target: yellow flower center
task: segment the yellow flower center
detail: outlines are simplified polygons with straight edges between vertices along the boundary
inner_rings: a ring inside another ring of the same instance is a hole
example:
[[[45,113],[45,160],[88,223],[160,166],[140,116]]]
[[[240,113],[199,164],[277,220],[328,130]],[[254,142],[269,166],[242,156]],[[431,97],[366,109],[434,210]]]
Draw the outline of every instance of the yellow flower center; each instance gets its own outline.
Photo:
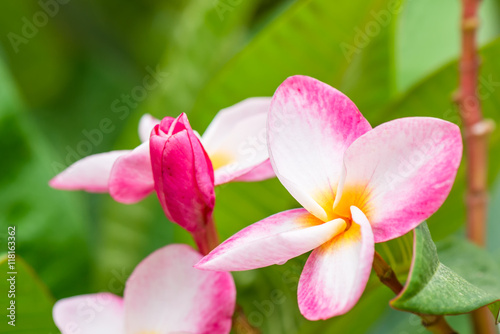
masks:
[[[214,170],[215,170],[230,164],[234,160],[233,157],[225,152],[219,152],[221,151],[210,154],[209,154],[212,164]]]
[[[344,186],[341,197],[335,205],[336,195],[330,191],[321,192],[314,198],[317,202],[325,211],[327,215],[326,221],[330,221],[337,218],[341,218],[345,220],[347,225],[346,230],[350,228],[352,221],[350,207],[355,206],[361,210],[367,217],[369,220],[370,213],[372,209],[370,202],[371,192],[364,183],[355,185]]]

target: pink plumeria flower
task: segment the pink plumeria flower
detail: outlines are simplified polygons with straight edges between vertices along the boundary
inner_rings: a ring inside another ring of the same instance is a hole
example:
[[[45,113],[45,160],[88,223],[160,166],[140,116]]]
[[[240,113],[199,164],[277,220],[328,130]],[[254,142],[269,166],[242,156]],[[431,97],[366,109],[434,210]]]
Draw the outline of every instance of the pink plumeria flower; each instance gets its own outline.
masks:
[[[214,174],[211,161],[202,144],[192,129],[185,114],[181,114],[178,118],[165,117],[152,131],[150,141],[150,152],[155,186],[158,197],[167,218],[183,227],[192,234],[200,250],[205,254],[213,248],[207,245],[207,236],[204,232],[207,224],[213,224],[212,217],[215,202],[214,183]],[[219,243],[213,240],[213,246]],[[217,239],[214,234],[211,239]],[[214,231],[213,226],[208,229]]]
[[[266,120],[271,98],[249,98],[231,107],[222,110],[218,113],[201,138],[205,149],[211,160],[215,174],[215,185],[235,181],[258,181],[274,177],[274,173],[269,162],[267,149],[265,140]],[[149,195],[154,189],[154,181],[151,164],[149,144],[151,129],[161,122],[149,115],[144,115],[139,124],[139,134],[142,144],[133,150],[114,151],[88,156],[76,162],[52,179],[49,184],[54,188],[66,190],[84,190],[90,192],[108,192],[116,201],[124,203],[135,203]]]
[[[198,270],[192,267],[202,256],[187,245],[173,244],[160,249],[151,254],[137,266],[127,281],[123,298],[110,293],[100,293],[73,297],[59,300],[53,308],[54,321],[62,334],[129,334],[148,333],[167,334],[180,333],[203,334],[224,334],[230,332],[233,312],[235,307],[236,290],[231,274],[222,272],[210,272]]]
[[[404,118],[385,123],[373,129],[349,98],[337,90],[310,77],[294,76],[286,80],[277,90],[272,100],[268,121],[268,141],[271,163],[280,181],[304,208],[281,212],[245,228],[223,243],[200,261],[197,267],[202,269],[235,271],[246,270],[283,263],[292,258],[312,250],[301,276],[298,287],[298,302],[301,313],[309,320],[325,319],[346,313],[354,306],[362,294],[370,274],[374,253],[374,243],[383,242],[401,236],[411,230],[435,212],[442,204],[450,191],[461,159],[462,143],[459,129],[456,125],[439,119],[423,117]]]

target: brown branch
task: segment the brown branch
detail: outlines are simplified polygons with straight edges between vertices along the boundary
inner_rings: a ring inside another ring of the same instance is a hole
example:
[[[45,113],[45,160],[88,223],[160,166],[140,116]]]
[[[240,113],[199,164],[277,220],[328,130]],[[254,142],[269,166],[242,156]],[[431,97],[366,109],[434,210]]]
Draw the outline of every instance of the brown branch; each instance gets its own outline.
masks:
[[[241,306],[240,305],[236,305],[235,314],[234,312],[233,319],[233,329],[235,333],[244,334],[259,334],[260,330],[252,326],[248,321]]]
[[[492,127],[484,121],[481,111],[480,101],[477,95],[478,83],[479,59],[476,41],[476,34],[478,26],[478,18],[477,13],[480,0],[462,0],[463,11],[462,16],[462,53],[460,61],[460,86],[458,98],[460,113],[464,125],[467,168],[467,193],[466,197],[467,215],[467,235],[471,241],[481,246],[485,246],[487,202],[487,136]]]
[[[479,59],[476,39],[477,31],[479,24],[478,11],[480,0],[462,0],[462,52],[460,62],[460,86],[458,100],[462,120],[464,125],[467,166],[467,191],[466,196],[467,218],[467,235],[470,240],[480,246],[485,247],[488,197],[487,190],[487,179],[488,135],[492,128],[491,124],[484,120],[482,115],[480,101],[477,94],[478,86]],[[472,317],[475,333],[488,334],[497,333],[492,316],[487,307],[472,312]]]
[[[373,264],[373,268],[382,283],[388,287],[397,295],[403,290],[403,286],[398,279],[392,269],[385,260],[381,257],[379,253],[375,252]],[[431,332],[437,334],[458,334],[451,327],[443,316],[421,314],[417,314],[422,320],[422,325]]]

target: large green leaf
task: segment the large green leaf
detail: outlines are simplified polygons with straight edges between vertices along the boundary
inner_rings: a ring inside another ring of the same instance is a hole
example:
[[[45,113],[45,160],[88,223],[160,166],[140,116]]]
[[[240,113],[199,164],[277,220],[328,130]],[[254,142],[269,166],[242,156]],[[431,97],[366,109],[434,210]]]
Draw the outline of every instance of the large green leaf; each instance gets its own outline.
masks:
[[[16,256],[15,260],[15,264],[8,262],[7,254],[0,256],[0,269],[2,273],[0,284],[0,289],[2,292],[2,310],[3,316],[0,325],[0,332],[5,334],[10,333],[25,333],[36,334],[59,333],[52,319],[52,307],[54,303],[53,297],[51,297],[46,287],[39,279],[33,270],[20,256]],[[7,324],[14,319],[5,317],[12,312],[4,309],[11,306],[11,300],[14,300],[15,314],[15,326]],[[8,281],[11,277],[15,280]],[[13,271],[16,274],[8,274]],[[11,293],[15,294],[10,297]],[[14,283],[12,287],[10,283]]]
[[[421,333],[423,334],[428,332],[422,324],[422,319],[416,314],[396,310],[387,305],[384,312],[366,334],[392,333],[397,334]],[[474,334],[472,328],[469,314],[463,315],[447,316],[446,319],[449,324],[457,333],[464,334]]]
[[[427,75],[459,56],[460,48],[460,22],[461,2],[453,0],[444,0],[438,1],[426,0],[406,1],[402,11],[398,18],[397,27],[395,34],[395,53],[396,79],[398,91],[404,91]],[[479,44],[484,45],[499,36],[500,26],[498,19],[500,9],[497,0],[486,0],[481,3],[479,16],[482,24],[478,35]]]
[[[391,305],[397,309],[410,312],[439,315],[468,313],[481,307],[488,305],[495,317],[499,318],[500,302],[500,287],[498,280],[500,269],[496,262],[490,258],[487,252],[460,239],[450,240],[442,247],[441,256],[452,268],[440,262],[435,244],[432,240],[427,224],[423,223],[415,229],[413,260],[411,271],[403,291],[391,301]]]
[[[222,66],[239,50],[244,43],[247,35],[248,25],[255,10],[263,0],[236,3],[220,2],[214,3],[201,0],[196,0],[188,3],[177,19],[177,23],[171,30],[172,40],[161,61],[162,70],[169,75],[168,79],[163,83],[161,89],[152,92],[151,96],[140,108],[140,114],[147,112],[159,117],[169,115],[176,116],[182,112],[188,112],[192,107],[199,92],[216,72]]]
[[[80,205],[76,194],[65,193],[51,189],[46,182],[55,174],[52,165],[56,157],[44,137],[40,134],[28,115],[23,113],[23,109],[14,86],[0,58],[0,144],[2,155],[2,163],[0,167],[0,234],[4,234],[8,226],[16,226],[18,253],[31,263],[44,281],[58,297],[80,292],[86,288],[88,283],[89,254],[87,229],[82,225],[85,214]]]
[[[387,54],[389,46],[385,45],[381,49],[373,46],[378,43],[388,43],[388,39],[384,38],[385,30],[370,38],[364,47],[356,48],[359,52],[351,54],[345,52],[345,46],[355,47],[359,30],[366,30],[369,24],[375,20],[372,13],[387,7],[387,1],[383,0],[333,2],[325,0],[298,1],[257,35],[253,40],[216,75],[201,93],[192,111],[197,121],[206,126],[216,111],[251,96],[271,96],[277,87],[286,77],[297,74],[310,75],[337,87],[343,84],[350,90],[356,91],[356,96],[366,96],[366,101],[360,97],[360,107],[376,105],[379,99],[385,100],[390,92],[391,78],[388,62],[390,58]],[[373,80],[369,90],[356,89],[357,82],[354,78],[361,80]],[[361,54],[368,48],[377,52]],[[371,72],[365,76],[358,68]],[[347,71],[350,76],[343,76]],[[350,69],[353,65],[356,69]]]

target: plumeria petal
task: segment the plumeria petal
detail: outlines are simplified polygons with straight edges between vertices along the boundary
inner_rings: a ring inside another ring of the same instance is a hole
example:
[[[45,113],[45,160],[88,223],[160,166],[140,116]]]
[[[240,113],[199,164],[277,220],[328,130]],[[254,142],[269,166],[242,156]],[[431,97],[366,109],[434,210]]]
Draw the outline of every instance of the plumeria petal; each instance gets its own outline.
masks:
[[[247,99],[228,108],[221,110],[215,117],[203,135],[202,142],[212,162],[215,175],[215,184],[217,185],[232,181],[238,178],[239,181],[257,181],[269,178],[274,176],[272,169],[261,169],[256,172],[255,168],[259,165],[265,164],[268,160],[268,151],[266,143],[266,124],[271,98],[265,97]]]
[[[150,194],[154,189],[154,181],[152,171],[149,146],[147,141],[142,144],[132,151],[118,158],[114,164],[110,174],[109,183],[109,190],[110,194],[116,201],[128,204],[138,202]]]
[[[149,114],[144,114],[140,119],[138,128],[139,136],[141,142],[145,142],[148,141],[152,130],[155,126],[161,122],[157,119]]]
[[[372,226],[376,242],[381,242],[398,237],[408,232],[430,216],[442,205],[452,187],[461,158],[462,150],[462,142],[459,127],[451,123],[439,119],[423,117],[414,117],[394,120],[381,125],[357,139],[345,153],[345,176],[344,185],[338,192],[342,196],[334,211],[344,217],[350,204],[359,207],[366,215]]]
[[[284,81],[278,88],[273,97],[268,120],[268,142],[271,161],[278,177],[291,194],[307,209],[324,221],[332,219],[331,209],[341,174],[343,153],[355,139],[371,129],[370,125],[350,99],[334,88],[315,79],[304,76],[293,76]],[[319,210],[317,206],[328,209],[325,217],[325,210]],[[311,206],[311,198],[319,205]]]
[[[276,264],[282,264],[292,258],[305,253],[317,247],[344,230],[346,225],[342,219],[338,219],[324,223],[304,209],[295,209],[276,214],[252,225],[240,231],[224,242],[201,260],[196,266],[197,268],[210,270],[233,271],[248,270]]]
[[[54,321],[62,334],[72,334],[76,333],[83,334],[125,334],[124,330],[123,301],[121,297],[108,293],[99,293],[95,294],[85,295],[67,298],[60,300],[54,305],[53,312]]]
[[[313,251],[307,261],[299,281],[298,292],[299,308],[303,316],[310,320],[326,319],[346,313],[357,303],[363,292],[370,275],[374,252],[374,239],[370,224],[362,212],[356,207],[351,207],[353,223],[349,229]]]
[[[255,166],[250,168],[244,172],[241,176],[236,177],[233,181],[249,182],[260,181],[275,177],[275,174],[269,159]],[[217,174],[215,176],[217,179]]]
[[[162,190],[163,188],[163,177],[161,177],[162,173],[163,162],[162,155],[169,131],[173,124],[177,123],[177,119],[169,117],[164,117],[159,125],[155,126],[152,131],[149,142],[150,148],[150,155],[152,167],[155,189],[161,205],[167,217],[170,219],[171,216],[167,208],[165,195]]]
[[[146,333],[169,333],[220,334],[229,333],[231,326],[231,318],[234,310],[236,292],[232,277],[229,273],[204,271],[192,267],[203,256],[188,246],[175,244],[167,246],[156,251],[149,256],[138,265],[127,282],[124,294],[125,306],[125,326],[127,334]]]
[[[150,139],[150,151],[156,192],[166,215],[171,220],[177,223],[187,230],[193,232],[204,227],[211,218],[215,201],[213,172],[211,163],[200,142],[192,130],[185,114],[181,114],[176,120],[163,120],[161,124],[156,126]]]
[[[114,151],[92,155],[84,158],[76,162],[52,179],[49,183],[50,186],[57,189],[66,190],[84,190],[90,192],[95,192],[99,193],[108,191],[108,183],[112,167],[116,160],[120,157],[130,152],[126,150],[121,151]]]
[[[271,101],[271,97],[255,97],[246,99],[230,107],[221,110],[216,115],[205,131],[202,137],[203,144],[208,151],[215,151],[220,147],[225,145],[231,133],[235,127],[245,123],[246,121],[255,117],[263,118],[264,125],[256,129],[258,130],[252,134],[256,135],[260,131],[265,134],[265,124]],[[265,141],[265,135],[263,139]]]

